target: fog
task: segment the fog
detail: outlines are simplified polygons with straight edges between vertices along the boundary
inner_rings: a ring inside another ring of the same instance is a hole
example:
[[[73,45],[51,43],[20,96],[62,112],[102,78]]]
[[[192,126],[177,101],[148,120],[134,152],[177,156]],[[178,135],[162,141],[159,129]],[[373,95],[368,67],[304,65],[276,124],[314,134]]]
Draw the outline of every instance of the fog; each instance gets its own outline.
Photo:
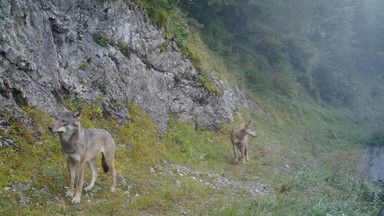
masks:
[[[347,108],[355,112],[359,121],[382,120],[384,116],[380,112],[384,106],[383,76],[384,60],[384,45],[383,41],[384,29],[384,1],[376,0],[271,0],[267,1],[257,0],[216,0],[206,1],[201,0],[192,2],[186,1],[180,2],[180,6],[202,25],[201,30],[204,40],[211,49],[224,56],[230,63],[230,69],[238,75],[239,79],[246,83],[247,87],[259,95],[267,94],[272,91],[291,98],[294,93],[290,92],[292,87],[288,84],[298,82],[307,94],[316,101],[340,108]],[[288,80],[283,83],[268,83],[272,76],[279,76],[279,80]]]

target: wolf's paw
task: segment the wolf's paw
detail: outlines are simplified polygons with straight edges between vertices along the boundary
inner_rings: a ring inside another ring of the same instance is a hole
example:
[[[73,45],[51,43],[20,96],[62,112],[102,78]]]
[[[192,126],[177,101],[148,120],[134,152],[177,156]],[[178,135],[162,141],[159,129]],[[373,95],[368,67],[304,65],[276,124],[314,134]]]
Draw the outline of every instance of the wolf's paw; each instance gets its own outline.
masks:
[[[71,200],[72,204],[80,204],[80,197],[75,197]]]
[[[84,188],[84,191],[91,191],[93,188],[93,186],[88,186]]]
[[[110,192],[115,192],[116,190],[116,188],[114,187],[110,187]]]

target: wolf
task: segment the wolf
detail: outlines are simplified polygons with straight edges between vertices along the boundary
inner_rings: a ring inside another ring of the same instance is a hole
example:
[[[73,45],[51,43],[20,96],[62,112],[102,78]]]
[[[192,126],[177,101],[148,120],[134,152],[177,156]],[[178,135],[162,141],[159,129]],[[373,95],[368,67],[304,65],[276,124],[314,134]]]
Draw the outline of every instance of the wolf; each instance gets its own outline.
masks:
[[[253,125],[251,121],[248,122],[237,127],[232,130],[231,136],[231,140],[233,147],[234,154],[236,163],[238,162],[238,158],[236,148],[238,148],[242,155],[242,163],[245,164],[250,161],[248,155],[248,136],[256,137],[257,135],[253,128]]]
[[[102,129],[86,129],[82,128],[80,123],[81,111],[70,112],[68,111],[62,111],[59,115],[48,128],[53,133],[58,133],[60,138],[62,151],[67,162],[69,173],[69,183],[66,195],[72,198],[71,202],[74,204],[80,204],[82,190],[83,186],[85,162],[87,164],[92,173],[92,179],[89,185],[83,190],[88,191],[93,189],[97,176],[97,171],[95,165],[95,163],[101,152],[102,156],[102,166],[105,173],[106,173],[110,170],[112,174],[112,185],[109,190],[113,193],[116,189],[116,172],[114,163],[115,147],[115,143],[110,133]],[[76,165],[78,165],[78,177],[75,194],[74,191],[75,173]]]

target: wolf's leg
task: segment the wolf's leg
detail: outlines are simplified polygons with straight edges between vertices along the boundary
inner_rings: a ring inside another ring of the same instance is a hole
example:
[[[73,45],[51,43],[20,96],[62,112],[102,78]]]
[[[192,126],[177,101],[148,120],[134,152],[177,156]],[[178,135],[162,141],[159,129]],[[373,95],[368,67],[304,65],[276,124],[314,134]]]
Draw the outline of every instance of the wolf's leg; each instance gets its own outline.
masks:
[[[116,172],[114,160],[115,160],[115,143],[111,136],[110,141],[106,142],[105,152],[103,154],[104,159],[106,164],[108,168],[107,171],[110,170],[112,175],[112,184],[110,188],[111,193],[112,192],[115,192],[116,188]],[[105,172],[105,169],[104,170]]]
[[[234,155],[235,159],[234,159],[236,163],[238,162],[238,158],[237,154],[236,147],[235,145],[237,144],[233,143],[233,147]]]
[[[94,186],[95,182],[97,178],[97,170],[95,165],[96,161],[96,159],[92,159],[91,161],[87,162],[87,164],[92,173],[92,178],[91,182],[88,186],[83,189],[86,191],[91,191]]]
[[[245,143],[242,143],[241,149],[242,159],[242,163],[245,164],[246,164],[246,159],[245,161],[246,155],[246,147]]]
[[[247,163],[248,162],[250,161],[248,153],[248,143],[246,142],[244,143],[245,149],[245,154]]]
[[[248,151],[248,146],[246,146],[245,153],[246,157],[246,161],[249,162],[250,162]]]
[[[69,183],[68,188],[66,194],[66,196],[71,197],[73,197],[74,191],[74,183],[76,174],[75,169],[75,164],[71,162],[68,160],[67,159],[67,164],[69,172]]]
[[[111,158],[106,159],[106,162],[111,171],[112,175],[112,184],[110,188],[111,193],[112,192],[115,192],[116,188],[116,172],[114,162],[114,154],[112,154]]]
[[[78,180],[75,195],[71,202],[74,204],[79,204],[80,202],[82,190],[84,178],[84,173],[85,163],[84,158],[79,164],[79,169]]]

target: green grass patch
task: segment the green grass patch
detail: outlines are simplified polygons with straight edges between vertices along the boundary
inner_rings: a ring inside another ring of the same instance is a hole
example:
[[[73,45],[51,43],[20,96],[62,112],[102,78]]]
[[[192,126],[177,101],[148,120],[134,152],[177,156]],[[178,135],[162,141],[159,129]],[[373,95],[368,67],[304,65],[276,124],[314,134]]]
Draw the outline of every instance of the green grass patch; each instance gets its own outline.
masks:
[[[168,134],[167,141],[172,144],[181,160],[187,161],[200,162],[209,162],[216,161],[219,157],[221,152],[218,145],[214,143],[214,132],[208,131],[199,130],[194,129],[194,123],[187,123],[181,124],[177,123],[173,120],[169,129]]]

